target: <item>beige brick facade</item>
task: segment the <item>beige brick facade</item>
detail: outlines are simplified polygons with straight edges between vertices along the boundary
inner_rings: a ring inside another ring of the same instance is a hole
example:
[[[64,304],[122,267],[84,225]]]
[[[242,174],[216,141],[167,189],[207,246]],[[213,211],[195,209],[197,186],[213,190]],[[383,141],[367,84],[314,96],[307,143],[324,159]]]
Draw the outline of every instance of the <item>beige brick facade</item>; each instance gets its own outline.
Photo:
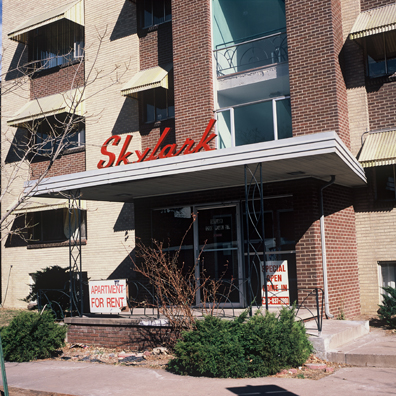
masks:
[[[132,134],[133,138],[130,146],[132,150],[141,148],[138,120],[137,100],[123,97],[120,91],[123,84],[139,70],[139,42],[136,32],[136,6],[132,2],[120,0],[112,1],[94,1],[86,0],[85,5],[85,32],[86,122],[86,148],[84,152],[62,157],[55,165],[50,176],[87,170],[96,169],[101,156],[100,149],[103,142],[109,137],[116,134]],[[111,275],[123,278],[130,266],[129,253],[134,247],[134,229],[133,204],[87,202],[87,243],[82,248],[83,268],[91,279],[106,279]],[[49,266],[57,265],[69,267],[69,247],[48,247],[37,249],[29,249],[25,246],[13,247],[6,247],[3,240],[2,249],[2,300],[6,306],[26,307],[26,303],[20,300],[29,293],[29,274]],[[28,80],[22,86],[16,86],[22,79],[15,78],[15,73],[5,77],[3,88],[2,115],[2,131],[5,138],[12,138],[16,128],[7,127],[7,120],[33,96],[33,89],[37,98],[71,89],[74,84],[83,85],[80,73],[73,79],[75,73],[68,68],[62,68],[58,73],[36,79],[30,84]],[[14,67],[19,55],[24,52],[24,45],[8,39],[6,34],[22,22],[33,16],[54,8],[54,2],[49,0],[37,0],[27,5],[10,0],[4,2],[3,7],[6,17],[3,26],[3,38],[4,54],[2,66],[6,72]],[[7,195],[2,202],[3,213],[18,195],[24,180],[29,180],[28,173],[15,181]],[[2,139],[2,161],[9,155],[9,146]],[[2,175],[2,186],[5,186],[7,176],[13,165],[7,164]],[[45,164],[37,163],[34,167],[36,178]],[[12,87],[11,92],[5,94],[4,87]]]

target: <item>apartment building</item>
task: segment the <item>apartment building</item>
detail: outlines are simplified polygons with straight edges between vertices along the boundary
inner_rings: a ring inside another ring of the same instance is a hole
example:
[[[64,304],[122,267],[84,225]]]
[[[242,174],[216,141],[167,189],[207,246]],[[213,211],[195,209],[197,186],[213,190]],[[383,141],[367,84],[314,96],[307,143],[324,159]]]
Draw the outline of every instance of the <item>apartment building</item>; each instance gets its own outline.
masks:
[[[224,301],[225,307],[246,307],[251,303],[275,306],[301,300],[315,288],[323,289],[327,316],[343,314],[350,318],[362,313],[374,313],[380,300],[380,285],[395,283],[396,243],[393,237],[395,227],[394,142],[395,117],[391,104],[395,88],[393,41],[396,25],[396,4],[385,0],[329,0],[318,2],[287,0],[164,0],[66,1],[56,9],[50,0],[38,0],[27,4],[3,0],[3,66],[6,82],[15,86],[2,100],[2,134],[9,142],[38,120],[71,113],[70,98],[78,98],[79,104],[73,111],[81,118],[69,144],[55,162],[45,180],[35,188],[37,198],[13,212],[31,220],[33,237],[28,240],[9,238],[2,245],[2,297],[9,305],[24,306],[20,299],[28,294],[31,273],[52,265],[69,266],[68,196],[81,198],[81,254],[83,270],[90,279],[127,278],[132,285],[137,278],[132,262],[137,238],[148,244],[153,239],[163,242],[167,252],[180,251],[180,261],[191,267],[196,263],[197,279],[202,272],[232,287]],[[23,188],[33,184],[47,166],[46,159],[38,156],[15,182],[2,203],[2,211],[7,210]],[[16,69],[17,65],[40,64],[29,80]],[[3,162],[12,147],[2,143]],[[51,133],[40,128],[38,139]],[[201,304],[203,297],[197,292],[196,303]],[[5,170],[14,163],[5,161]]]

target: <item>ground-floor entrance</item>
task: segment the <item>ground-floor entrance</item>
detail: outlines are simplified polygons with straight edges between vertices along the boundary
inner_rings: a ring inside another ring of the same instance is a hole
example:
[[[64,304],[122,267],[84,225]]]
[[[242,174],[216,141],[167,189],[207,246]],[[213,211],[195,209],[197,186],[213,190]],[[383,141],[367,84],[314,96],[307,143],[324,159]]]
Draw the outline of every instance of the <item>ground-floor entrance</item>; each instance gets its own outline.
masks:
[[[196,279],[200,280],[204,277],[220,281],[222,286],[218,289],[216,298],[225,307],[245,307],[251,304],[259,306],[263,304],[263,288],[264,284],[263,265],[266,260],[269,305],[288,305],[297,300],[297,285],[292,194],[291,195],[264,198],[265,258],[257,262],[247,247],[255,245],[263,258],[263,246],[253,237],[248,241],[248,235],[255,235],[254,225],[246,219],[257,215],[256,211],[246,213],[247,206],[244,200],[152,209],[152,239],[163,243],[164,250],[170,252],[179,252],[179,263],[186,272],[194,268]],[[206,303],[203,291],[197,291],[196,302],[198,306]]]

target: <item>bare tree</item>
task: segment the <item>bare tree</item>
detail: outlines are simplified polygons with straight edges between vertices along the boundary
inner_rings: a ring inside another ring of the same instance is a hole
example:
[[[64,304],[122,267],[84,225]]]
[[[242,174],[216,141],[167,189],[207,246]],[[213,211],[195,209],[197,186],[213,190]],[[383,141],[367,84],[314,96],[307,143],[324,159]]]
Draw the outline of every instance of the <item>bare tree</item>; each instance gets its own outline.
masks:
[[[38,159],[45,160],[45,165],[38,174],[33,175],[34,181],[27,190],[17,192],[12,205],[7,207],[0,218],[0,230],[2,239],[7,238],[10,233],[24,237],[24,229],[33,225],[26,222],[20,227],[11,230],[10,227],[14,219],[13,213],[16,209],[20,209],[32,199],[39,184],[47,177],[56,160],[60,158],[67,149],[73,147],[76,136],[88,117],[99,119],[101,114],[91,114],[81,111],[82,105],[91,98],[86,96],[86,88],[100,80],[105,80],[101,90],[105,90],[113,85],[118,84],[129,68],[129,61],[115,66],[110,71],[104,72],[96,67],[97,62],[103,42],[107,39],[107,29],[102,33],[97,33],[98,44],[89,70],[85,70],[85,77],[83,82],[77,81],[77,77],[85,66],[84,56],[80,56],[77,61],[70,56],[71,52],[63,56],[73,65],[74,76],[71,80],[69,90],[61,94],[67,111],[57,114],[48,115],[41,106],[41,100],[36,95],[32,82],[36,74],[47,68],[53,60],[53,56],[28,64],[23,62],[26,47],[19,57],[16,67],[7,71],[7,74],[13,74],[16,78],[6,79],[6,75],[2,75],[2,100],[7,100],[8,95],[18,95],[21,89],[31,90],[38,112],[34,119],[17,125],[25,131],[17,136],[14,132],[11,138],[6,138],[2,132],[2,147],[7,146],[14,157],[13,163],[6,163],[4,154],[1,162],[2,182],[0,198],[1,203],[7,195],[13,194],[13,186],[20,180],[26,181],[26,174],[31,174],[32,164]],[[100,92],[96,91],[91,97]]]

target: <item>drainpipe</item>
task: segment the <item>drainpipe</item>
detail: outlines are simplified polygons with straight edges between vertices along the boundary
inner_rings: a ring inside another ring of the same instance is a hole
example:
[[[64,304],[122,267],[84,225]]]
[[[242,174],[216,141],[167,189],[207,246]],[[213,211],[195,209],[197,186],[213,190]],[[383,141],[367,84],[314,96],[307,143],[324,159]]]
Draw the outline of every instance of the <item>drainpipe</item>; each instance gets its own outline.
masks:
[[[324,216],[323,194],[323,190],[331,185],[335,182],[335,177],[333,174],[331,177],[331,181],[322,187],[320,191],[320,224],[321,244],[322,256],[323,278],[324,287],[325,307],[325,313],[327,318],[331,318],[335,317],[329,312],[329,301],[328,290],[327,267],[327,261],[326,252],[325,239]]]

